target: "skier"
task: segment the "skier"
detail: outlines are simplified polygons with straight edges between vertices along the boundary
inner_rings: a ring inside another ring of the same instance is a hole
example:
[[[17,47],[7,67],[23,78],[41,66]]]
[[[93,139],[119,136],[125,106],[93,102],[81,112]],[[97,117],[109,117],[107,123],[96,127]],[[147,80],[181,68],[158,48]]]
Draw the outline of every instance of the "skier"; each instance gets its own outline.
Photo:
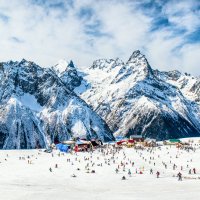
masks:
[[[126,180],[126,177],[124,176],[123,175],[122,180]]]
[[[49,169],[50,172],[52,172],[51,166]]]
[[[128,175],[131,176],[131,172],[129,168],[128,173]]]
[[[178,176],[178,181],[182,181],[182,174],[180,172],[176,175]]]
[[[153,174],[153,169],[150,169],[150,174]]]
[[[157,171],[156,173],[157,177],[158,178],[159,178],[160,172]]]

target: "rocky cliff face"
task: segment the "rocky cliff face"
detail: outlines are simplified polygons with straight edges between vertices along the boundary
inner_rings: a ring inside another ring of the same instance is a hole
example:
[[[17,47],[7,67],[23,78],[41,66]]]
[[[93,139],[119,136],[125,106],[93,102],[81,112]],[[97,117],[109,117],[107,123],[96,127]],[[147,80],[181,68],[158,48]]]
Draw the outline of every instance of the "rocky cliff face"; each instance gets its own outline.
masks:
[[[85,73],[83,84],[87,83],[88,86],[85,91],[81,92],[81,96],[87,103],[91,105],[96,112],[105,120],[115,135],[120,135],[129,136],[133,134],[141,134],[147,137],[155,138],[160,140],[164,139],[196,136],[200,136],[200,119],[199,88],[199,79],[182,74],[176,71],[172,72],[161,72],[157,70],[153,70],[144,55],[141,54],[140,51],[135,51],[131,56],[126,63],[123,62],[118,59],[109,59],[111,60],[102,59],[94,62],[94,64],[88,69],[84,71]],[[79,91],[77,87],[75,91]]]
[[[46,69],[42,68],[34,63],[23,60],[20,62],[9,62],[0,64],[0,147],[5,149],[46,147],[50,142],[66,140],[72,137],[76,137],[81,136],[89,138],[93,137],[101,139],[104,141],[112,140],[113,136],[110,130],[104,121],[81,99],[72,90],[81,83],[81,77],[78,76],[75,67],[71,61],[62,72],[56,71],[56,67]]]
[[[60,60],[57,65],[53,66],[52,69],[53,70],[54,70],[57,75],[62,81],[66,87],[67,87],[71,90],[73,90],[77,87],[81,85],[82,77],[83,76],[79,76],[77,71],[75,67],[73,62],[72,61],[68,62],[64,60]]]
[[[161,72],[157,70],[154,70],[154,74],[160,79],[169,83],[177,87],[181,91],[185,98],[198,103],[200,102],[200,77],[196,77],[189,75],[191,74],[185,73],[183,74],[176,70],[167,72]]]

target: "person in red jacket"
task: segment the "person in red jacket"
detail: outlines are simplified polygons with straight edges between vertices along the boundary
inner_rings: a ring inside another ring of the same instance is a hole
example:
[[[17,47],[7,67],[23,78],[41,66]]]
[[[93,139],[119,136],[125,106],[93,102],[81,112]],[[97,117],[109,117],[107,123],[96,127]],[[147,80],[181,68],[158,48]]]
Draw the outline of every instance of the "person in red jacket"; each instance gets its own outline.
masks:
[[[76,145],[75,148],[75,152],[78,152],[78,145]]]

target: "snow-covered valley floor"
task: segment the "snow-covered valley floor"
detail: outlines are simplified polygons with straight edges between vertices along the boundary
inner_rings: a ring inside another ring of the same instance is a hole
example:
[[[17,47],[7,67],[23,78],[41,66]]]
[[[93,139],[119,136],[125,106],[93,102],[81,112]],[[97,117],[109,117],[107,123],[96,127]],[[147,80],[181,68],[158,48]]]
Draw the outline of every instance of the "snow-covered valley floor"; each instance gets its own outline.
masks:
[[[115,154],[114,159],[110,157],[114,156],[108,152],[108,155],[104,155],[97,150],[93,154],[89,153],[78,153],[77,155],[65,154],[59,156],[59,152],[55,150],[52,155],[38,150],[10,150],[0,151],[0,200],[51,200],[68,199],[72,200],[76,199],[87,200],[85,199],[98,200],[104,199],[105,200],[157,200],[169,200],[179,199],[184,200],[188,199],[193,200],[200,200],[200,148],[199,144],[194,145],[196,151],[187,152],[184,150],[179,150],[174,146],[164,146],[160,148],[155,148],[152,152],[145,150],[136,150],[132,148],[126,148]],[[179,181],[176,176],[180,171],[183,176],[183,181]],[[156,171],[160,171],[160,178],[156,178]],[[115,171],[119,164],[119,173]],[[197,174],[193,174],[193,168],[195,168]],[[126,180],[121,180],[122,176],[126,176]],[[174,164],[177,166],[175,170],[172,169]],[[150,169],[153,169],[153,175],[150,174]],[[131,176],[127,175],[130,168]],[[163,161],[167,165],[167,169],[163,164]],[[89,164],[89,170],[86,169],[87,164]],[[120,163],[125,164],[125,169]],[[192,174],[187,173],[192,169]],[[58,168],[54,168],[57,163]],[[90,172],[95,169],[95,173]],[[77,177],[72,177],[73,173]],[[48,171],[51,167],[52,172]],[[142,174],[138,174],[141,170]]]

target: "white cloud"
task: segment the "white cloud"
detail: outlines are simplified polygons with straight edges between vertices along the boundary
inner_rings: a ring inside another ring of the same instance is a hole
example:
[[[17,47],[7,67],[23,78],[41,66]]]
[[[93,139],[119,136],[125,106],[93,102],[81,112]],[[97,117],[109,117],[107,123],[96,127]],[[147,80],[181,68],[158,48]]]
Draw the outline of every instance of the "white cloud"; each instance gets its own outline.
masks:
[[[166,14],[170,22],[174,23],[177,27],[178,28],[182,28],[186,29],[187,32],[191,32],[195,30],[194,29],[199,27],[200,23],[199,17],[200,13],[199,9],[195,11],[196,7],[198,6],[196,1],[191,0],[189,1],[185,0],[181,1],[172,0],[174,1],[168,3],[164,8],[163,10],[165,15]]]
[[[175,24],[173,28],[164,28],[153,31],[150,31],[156,16],[149,15],[143,12],[143,8],[138,8],[138,1],[134,3],[128,0],[121,1],[113,0],[109,1],[73,0],[73,6],[67,5],[63,8],[54,6],[49,7],[48,2],[60,2],[63,0],[47,1],[46,5],[38,4],[32,4],[30,0],[1,0],[0,5],[0,15],[8,17],[4,19],[0,17],[0,44],[1,48],[0,55],[0,60],[4,61],[12,59],[17,60],[24,58],[32,60],[41,65],[46,66],[53,65],[61,58],[74,60],[77,65],[82,65],[87,66],[91,65],[94,59],[101,58],[119,57],[126,60],[134,50],[139,49],[145,53],[150,62],[153,67],[164,70],[170,70],[177,69],[195,74],[200,74],[198,70],[199,65],[197,61],[200,49],[199,43],[185,44],[185,40],[186,36],[196,30],[199,25],[198,11],[193,11],[193,7],[197,1],[182,1],[178,4],[177,1],[173,1],[162,7],[162,15],[168,18],[169,22]],[[174,28],[186,30],[183,34],[178,34],[174,33]],[[90,9],[91,13],[80,13],[81,9]],[[62,1],[66,4],[67,1]]]

